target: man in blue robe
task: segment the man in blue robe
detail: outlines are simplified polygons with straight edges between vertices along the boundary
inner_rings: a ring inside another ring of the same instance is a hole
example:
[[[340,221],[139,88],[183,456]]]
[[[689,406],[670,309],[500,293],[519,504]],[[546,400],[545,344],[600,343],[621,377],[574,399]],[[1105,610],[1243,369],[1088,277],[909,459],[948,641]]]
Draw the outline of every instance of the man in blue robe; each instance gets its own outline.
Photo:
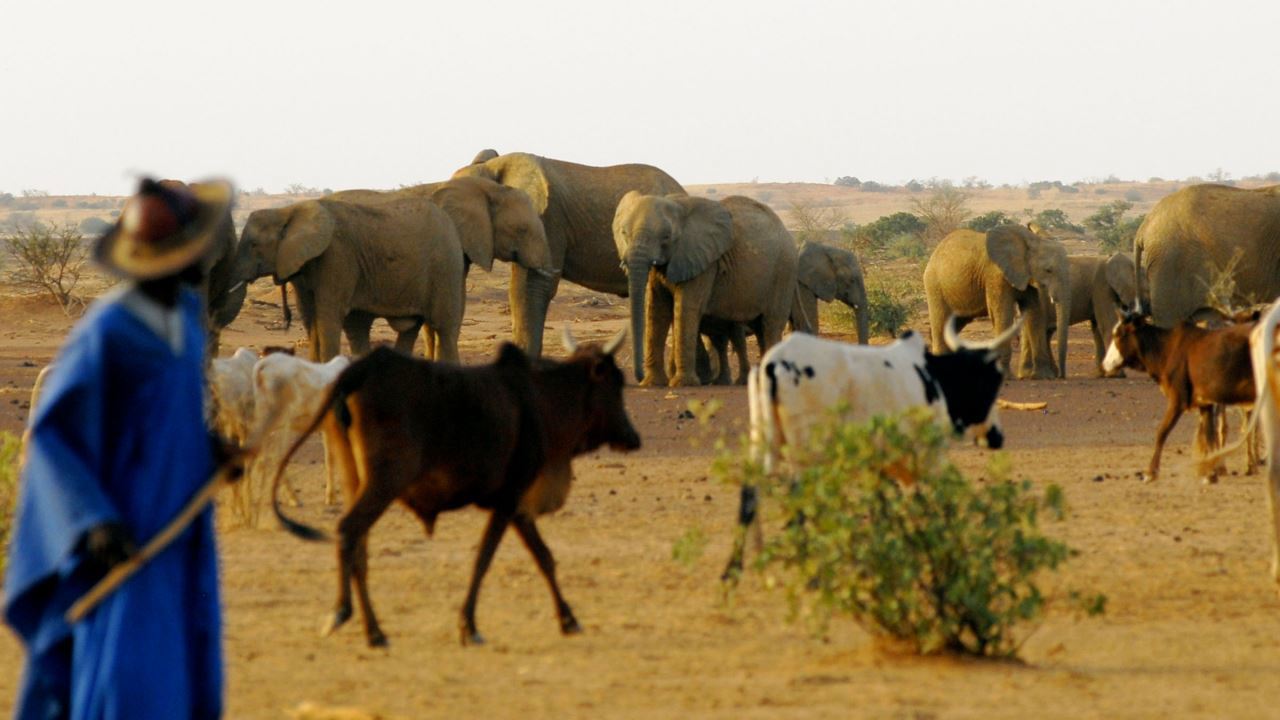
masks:
[[[63,619],[67,608],[109,570],[158,532],[212,476],[218,449],[205,425],[203,407],[204,334],[201,301],[188,287],[232,194],[225,183],[208,183],[191,190],[146,181],[127,203],[118,222],[95,246],[96,261],[127,279],[90,308],[61,349],[34,412],[4,587],[3,615],[26,647],[27,657],[15,715],[20,720],[53,718],[141,720],[220,717],[223,705],[221,620],[212,511],[208,508],[172,543],[79,622],[71,626]]]

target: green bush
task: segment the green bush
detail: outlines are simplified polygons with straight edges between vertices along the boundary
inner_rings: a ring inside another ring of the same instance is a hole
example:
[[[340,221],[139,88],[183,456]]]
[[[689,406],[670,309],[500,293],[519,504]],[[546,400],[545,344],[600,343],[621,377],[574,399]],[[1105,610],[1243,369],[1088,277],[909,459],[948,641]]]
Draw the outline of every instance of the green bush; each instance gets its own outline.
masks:
[[[1074,232],[1084,232],[1084,227],[1073,223],[1063,210],[1056,208],[1047,208],[1031,215],[1030,220],[1044,228],[1054,230],[1066,230]]]
[[[949,434],[925,408],[896,417],[878,417],[863,425],[834,421],[816,429],[801,455],[805,461],[791,482],[768,482],[750,462],[723,458],[717,465],[718,474],[744,477],[762,487],[764,497],[778,504],[789,521],[780,533],[769,538],[756,565],[766,573],[766,583],[785,588],[795,618],[804,618],[821,634],[833,615],[846,615],[875,636],[905,644],[918,653],[949,651],[985,656],[1013,656],[1020,645],[1016,625],[1040,617],[1048,600],[1034,581],[1043,569],[1055,569],[1073,553],[1065,544],[1042,534],[1039,524],[1042,513],[1059,520],[1064,514],[1064,494],[1054,484],[1037,494],[1029,481],[1009,481],[1006,455],[995,455],[985,483],[970,483],[945,456]],[[1067,595],[1089,614],[1102,613],[1106,598],[1098,594],[1082,602],[1079,593]]]
[[[13,524],[13,515],[17,504],[19,460],[22,442],[19,437],[7,432],[0,432],[0,577],[3,576],[9,540]]]
[[[1102,249],[1108,253],[1132,248],[1134,237],[1146,215],[1126,219],[1124,215],[1133,205],[1125,200],[1117,200],[1103,207],[1097,212],[1085,219],[1085,226],[1100,239]]]
[[[1019,224],[1016,218],[1000,210],[993,210],[970,219],[964,223],[964,227],[981,232],[986,232],[1000,225],[1009,224]]]
[[[858,243],[871,250],[883,250],[893,239],[905,234],[921,235],[926,228],[926,224],[917,216],[909,212],[902,211],[883,216],[857,229],[855,238]]]
[[[869,328],[872,334],[883,334],[895,338],[901,329],[905,327],[914,313],[923,303],[919,288],[911,283],[903,282],[890,283],[882,281],[868,287],[868,318]],[[831,304],[843,308],[843,304]],[[845,308],[845,312],[851,315],[851,311]]]
[[[903,258],[921,261],[925,260],[929,254],[929,249],[923,238],[919,234],[904,233],[891,238],[884,249],[891,258]]]

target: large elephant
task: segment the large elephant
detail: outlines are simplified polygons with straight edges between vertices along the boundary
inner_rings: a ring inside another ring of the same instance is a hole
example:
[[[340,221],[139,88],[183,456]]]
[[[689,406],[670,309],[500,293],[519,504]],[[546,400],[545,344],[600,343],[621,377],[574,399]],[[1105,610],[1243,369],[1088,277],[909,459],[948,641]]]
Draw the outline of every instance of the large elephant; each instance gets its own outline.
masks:
[[[414,186],[395,191],[349,190],[332,194],[328,198],[370,204],[394,203],[401,198],[428,199],[445,211],[456,228],[464,253],[464,279],[473,263],[489,273],[494,259],[510,262],[530,272],[554,277],[557,270],[551,263],[549,247],[543,225],[526,193],[481,177],[458,177],[448,181]],[[343,324],[350,340],[354,336],[367,339],[374,315],[354,311]],[[398,332],[397,347],[411,347],[418,329],[416,325],[401,322]],[[424,334],[426,357],[436,358],[437,333],[429,325]],[[412,211],[425,207],[420,202],[397,205]]]
[[[997,336],[1013,324],[1015,309],[1027,317],[1022,329],[1021,342],[1031,344],[1030,367],[1019,367],[1019,377],[1048,378],[1061,376],[1064,371],[1068,332],[1060,333],[1056,367],[1048,344],[1049,304],[1056,306],[1057,326],[1065,329],[1071,305],[1068,260],[1062,244],[1027,227],[1009,224],[996,227],[986,233],[967,229],[954,230],[940,242],[927,263],[924,278],[932,336],[932,350],[936,353],[946,352],[943,330],[948,317],[954,314],[960,327],[976,317],[990,316]],[[1007,345],[1000,349],[1002,370],[1010,370],[1011,349]]]
[[[852,309],[856,317],[858,344],[869,343],[869,320],[866,288],[862,269],[856,255],[850,251],[818,243],[807,243],[799,251],[796,304],[791,313],[792,327],[798,331],[819,335],[818,307],[817,300],[828,302],[839,300]]]
[[[699,385],[695,363],[699,329],[704,315],[730,322],[751,324],[755,328],[762,353],[778,341],[789,318],[795,295],[798,258],[795,244],[779,218],[767,206],[747,197],[731,196],[718,201],[684,195],[651,195],[632,191],[620,200],[613,221],[613,235],[630,283],[631,318],[637,376],[643,375],[642,384]],[[668,379],[663,357],[667,332],[674,323],[675,373]]]
[[[548,305],[556,293],[560,278],[599,291],[626,297],[630,286],[621,267],[612,233],[612,223],[619,200],[629,191],[656,194],[685,193],[681,185],[659,168],[641,164],[594,167],[522,153],[511,153],[494,157],[494,150],[479,153],[472,165],[459,169],[454,176],[481,176],[526,192],[541,217],[550,249],[551,265],[560,269],[560,275],[541,275],[513,265],[509,293],[515,342],[533,356],[540,355]]]
[[[311,344],[311,360],[326,361],[338,354],[341,331],[346,329],[354,354],[368,351],[367,318],[386,317],[401,334],[397,347],[411,352],[413,335],[409,332],[405,348],[406,329],[428,324],[440,337],[440,359],[457,361],[457,344],[464,308],[464,257],[457,229],[448,214],[428,198],[408,195],[374,204],[328,199],[306,201],[280,208],[254,211],[249,217],[240,240],[235,270],[236,280],[247,282],[269,274],[277,284],[293,283]]]
[[[1122,368],[1107,373],[1102,367],[1102,361],[1111,342],[1111,334],[1117,319],[1116,311],[1133,306],[1136,290],[1134,261],[1128,254],[1116,253],[1109,257],[1093,256],[1069,256],[1070,291],[1071,305],[1068,320],[1071,325],[1089,321],[1095,348],[1095,373],[1103,377],[1124,377]]]
[[[1226,269],[1238,252],[1242,260],[1235,266],[1233,276],[1237,288],[1233,302],[1242,305],[1269,301],[1280,294],[1280,185],[1254,189],[1243,189],[1205,183],[1184,188],[1160,200],[1137,230],[1134,242],[1134,260],[1146,278],[1141,291],[1150,308],[1154,324],[1169,328],[1211,307],[1206,298],[1215,273]]]

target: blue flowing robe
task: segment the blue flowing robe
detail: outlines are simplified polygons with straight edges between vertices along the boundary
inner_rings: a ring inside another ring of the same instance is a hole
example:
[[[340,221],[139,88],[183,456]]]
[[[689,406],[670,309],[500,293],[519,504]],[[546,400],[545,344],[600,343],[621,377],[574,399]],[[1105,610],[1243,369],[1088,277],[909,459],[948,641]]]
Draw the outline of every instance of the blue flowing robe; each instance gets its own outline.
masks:
[[[170,545],[76,625],[70,627],[62,618],[68,607],[96,581],[80,547],[86,530],[108,521],[121,522],[139,547],[159,531],[209,478],[214,467],[208,431],[203,420],[203,332],[200,299],[184,289],[178,305],[182,329],[180,354],[116,297],[96,303],[69,336],[44,387],[33,417],[5,583],[4,615],[29,652],[14,717],[20,720],[55,717],[86,719],[217,718],[222,710],[221,622],[212,511],[208,509]]]

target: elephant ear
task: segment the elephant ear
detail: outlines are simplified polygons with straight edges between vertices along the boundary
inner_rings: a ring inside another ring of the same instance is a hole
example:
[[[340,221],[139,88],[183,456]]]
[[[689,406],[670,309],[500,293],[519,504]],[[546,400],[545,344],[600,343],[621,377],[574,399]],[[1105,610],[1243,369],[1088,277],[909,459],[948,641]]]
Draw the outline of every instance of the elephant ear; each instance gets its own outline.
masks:
[[[988,256],[998,266],[1008,282],[1019,291],[1025,290],[1030,280],[1028,260],[1028,235],[1034,238],[1030,231],[1017,225],[1003,225],[992,229],[987,233],[985,242]]]
[[[549,184],[540,157],[525,153],[512,153],[489,160],[479,167],[489,168],[493,172],[494,180],[504,185],[524,191],[529,197],[537,214],[542,217],[548,207],[549,197]]]
[[[1124,307],[1132,306],[1136,292],[1136,278],[1134,262],[1130,256],[1124,253],[1115,253],[1105,261],[1104,271],[1107,283],[1120,300],[1120,304]]]
[[[299,203],[293,208],[288,220],[281,230],[281,237],[276,260],[276,277],[278,282],[286,281],[298,273],[304,264],[320,255],[329,247],[335,228],[333,217],[327,208],[317,201]]]
[[[709,269],[731,247],[733,240],[732,216],[720,203],[702,198],[683,196],[670,198],[683,210],[683,216],[678,225],[678,236],[673,243],[672,254],[665,274],[670,281],[676,283],[686,282]]]
[[[834,301],[837,290],[837,275],[835,266],[827,246],[815,243],[806,243],[799,254],[797,278],[800,284],[812,291],[817,298],[825,302]]]
[[[495,158],[499,157],[499,153],[495,149],[487,148],[478,152],[472,160],[471,165],[477,165],[482,164]]]
[[[626,261],[630,246],[633,240],[628,231],[628,226],[632,221],[635,212],[645,196],[637,190],[630,190],[620,200],[615,211],[612,226],[613,236],[620,260]]]
[[[445,211],[457,230],[463,251],[469,260],[487,272],[491,271],[494,258],[494,234],[488,195],[477,184],[482,181],[471,178],[456,178],[440,186],[431,196],[432,200]]]

